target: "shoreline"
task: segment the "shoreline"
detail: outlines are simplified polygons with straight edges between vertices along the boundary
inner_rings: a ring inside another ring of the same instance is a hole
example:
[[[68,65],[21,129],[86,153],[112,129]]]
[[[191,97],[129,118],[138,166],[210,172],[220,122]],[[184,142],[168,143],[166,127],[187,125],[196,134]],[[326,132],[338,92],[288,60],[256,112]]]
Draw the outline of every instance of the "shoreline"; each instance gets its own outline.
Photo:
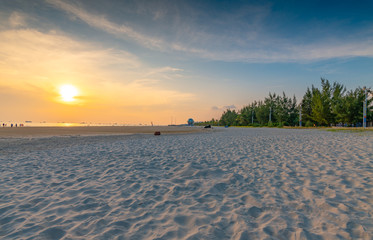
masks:
[[[204,132],[203,127],[175,126],[83,126],[85,127],[77,126],[64,127],[59,127],[10,127],[0,128],[0,138],[11,138],[34,137],[42,137],[65,136],[84,136],[107,135],[120,135],[143,134],[154,134],[154,132],[158,131],[162,134],[176,134]]]

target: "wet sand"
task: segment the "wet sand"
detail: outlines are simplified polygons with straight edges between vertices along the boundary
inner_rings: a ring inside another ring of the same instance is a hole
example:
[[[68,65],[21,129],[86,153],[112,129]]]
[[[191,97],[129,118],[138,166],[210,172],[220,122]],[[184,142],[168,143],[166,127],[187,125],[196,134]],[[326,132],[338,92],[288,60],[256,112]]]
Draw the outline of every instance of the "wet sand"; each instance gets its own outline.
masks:
[[[32,137],[40,137],[63,136],[82,136],[105,135],[116,135],[139,134],[154,134],[155,131],[159,131],[163,134],[191,133],[196,132],[200,132],[204,129],[200,127],[178,126],[85,126],[83,127],[16,127],[10,127],[0,128],[0,138],[9,138]]]

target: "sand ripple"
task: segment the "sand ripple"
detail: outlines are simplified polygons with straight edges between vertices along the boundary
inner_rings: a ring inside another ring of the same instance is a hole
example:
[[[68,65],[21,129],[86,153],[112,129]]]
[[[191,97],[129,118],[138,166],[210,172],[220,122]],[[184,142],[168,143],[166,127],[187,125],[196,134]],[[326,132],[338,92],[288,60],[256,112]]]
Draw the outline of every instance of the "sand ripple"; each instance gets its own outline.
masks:
[[[373,171],[373,142],[371,137],[351,134],[304,130],[268,129],[224,129],[213,133],[182,135],[148,136],[135,135],[131,136],[59,137],[26,139],[0,139],[0,239],[6,239],[315,239],[372,239],[373,235]]]

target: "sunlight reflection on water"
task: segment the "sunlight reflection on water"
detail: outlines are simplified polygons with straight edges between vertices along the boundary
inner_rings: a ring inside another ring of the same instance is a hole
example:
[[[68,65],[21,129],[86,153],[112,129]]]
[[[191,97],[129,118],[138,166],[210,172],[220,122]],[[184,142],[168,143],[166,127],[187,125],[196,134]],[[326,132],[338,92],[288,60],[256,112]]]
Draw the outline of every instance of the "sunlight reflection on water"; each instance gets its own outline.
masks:
[[[88,126],[134,126],[129,124],[108,123],[89,123],[83,122],[79,123],[69,122],[58,122],[54,123],[50,122],[35,122],[27,121],[25,122],[11,122],[7,122],[7,126],[10,126],[11,124],[12,123],[15,125],[17,123],[19,127],[21,123],[22,125],[26,127],[69,127]]]

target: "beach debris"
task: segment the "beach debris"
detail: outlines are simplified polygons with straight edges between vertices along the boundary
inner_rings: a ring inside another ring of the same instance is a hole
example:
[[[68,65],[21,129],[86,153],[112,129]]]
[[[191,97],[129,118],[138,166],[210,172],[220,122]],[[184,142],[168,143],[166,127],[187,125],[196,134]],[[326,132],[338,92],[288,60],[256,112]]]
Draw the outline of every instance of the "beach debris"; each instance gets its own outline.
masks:
[[[160,131],[156,131],[155,130],[154,135],[161,135]]]

